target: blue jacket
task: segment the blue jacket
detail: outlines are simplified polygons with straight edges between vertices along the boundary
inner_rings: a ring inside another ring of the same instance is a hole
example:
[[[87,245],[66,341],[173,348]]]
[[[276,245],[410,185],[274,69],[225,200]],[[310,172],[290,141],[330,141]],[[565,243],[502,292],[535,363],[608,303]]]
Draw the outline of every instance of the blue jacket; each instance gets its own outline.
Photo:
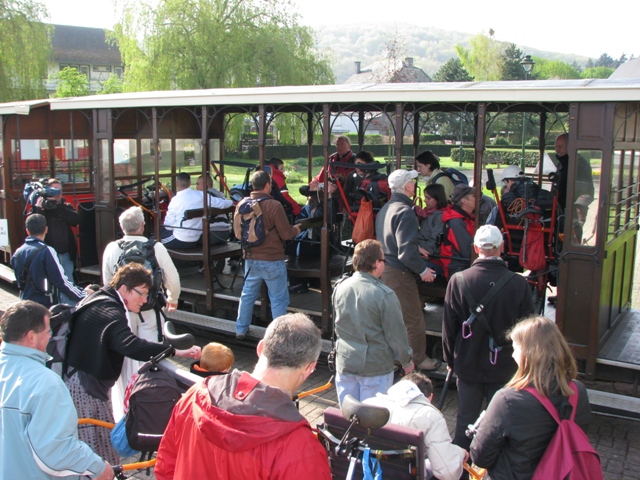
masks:
[[[0,459],[0,479],[50,480],[63,476],[69,479],[76,479],[81,475],[98,476],[104,471],[105,463],[88,445],[78,439],[77,426],[77,413],[68,389],[59,376],[44,366],[48,356],[44,351],[5,342],[0,347]]]
[[[56,251],[37,238],[30,236],[25,239],[25,244],[18,248],[10,260],[19,284],[23,268],[32,252],[41,246],[45,247],[35,255],[31,263],[25,286],[20,284],[20,300],[31,300],[48,307],[57,302],[57,299],[53,298],[53,287],[70,298],[79,300],[87,294],[65,276],[63,268],[60,263]]]

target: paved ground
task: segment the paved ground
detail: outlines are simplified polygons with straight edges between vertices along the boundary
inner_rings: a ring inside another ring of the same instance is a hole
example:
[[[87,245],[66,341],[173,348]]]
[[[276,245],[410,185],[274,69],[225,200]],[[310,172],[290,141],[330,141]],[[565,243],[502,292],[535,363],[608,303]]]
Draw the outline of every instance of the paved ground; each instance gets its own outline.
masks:
[[[589,431],[590,440],[600,454],[606,479],[615,480],[640,479],[640,422],[633,420],[594,415]],[[337,405],[335,388],[332,387],[322,393],[300,400],[300,410],[313,426],[322,421],[322,413],[328,407]],[[235,343],[235,339],[228,338],[222,340],[232,348],[236,356],[235,367],[244,370],[251,370],[257,359],[254,348],[245,344]],[[302,388],[309,390],[324,384],[330,379],[331,373],[325,365],[320,365]],[[443,412],[452,433],[455,423],[455,416],[457,409],[456,390],[451,390],[448,395],[444,405]],[[16,292],[7,285],[0,282],[0,311],[4,311],[6,307],[16,300]],[[152,473],[150,477],[139,471],[133,478],[144,479],[155,479]],[[435,398],[439,400],[441,389],[441,382],[436,382]],[[198,338],[197,342],[202,345],[211,339]]]

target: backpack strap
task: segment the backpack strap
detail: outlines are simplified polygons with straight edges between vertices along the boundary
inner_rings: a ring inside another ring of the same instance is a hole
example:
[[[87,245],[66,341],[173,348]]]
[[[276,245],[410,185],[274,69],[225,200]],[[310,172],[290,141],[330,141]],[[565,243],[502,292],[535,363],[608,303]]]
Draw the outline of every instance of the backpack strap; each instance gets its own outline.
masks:
[[[100,301],[107,301],[115,304],[122,305],[119,301],[107,295],[103,294],[99,291],[89,297],[85,297],[86,301],[82,301],[76,308],[71,317],[69,324],[69,332],[66,344],[65,349],[62,367],[62,378],[70,379],[78,370],[77,367],[71,370],[71,372],[67,373],[68,365],[68,360],[70,344],[73,334],[75,321],[79,313],[83,311],[89,306]]]
[[[165,321],[167,321],[167,317],[160,306],[156,304],[156,305],[153,309],[155,315],[157,334],[158,343],[164,343],[164,337],[162,327],[162,323],[161,318],[164,318]],[[139,319],[141,323],[146,323],[142,315],[142,311],[138,312]]]
[[[489,290],[479,303],[475,301],[462,272],[456,274],[462,288],[463,294],[469,306],[469,317],[462,323],[462,333],[463,339],[467,339],[472,336],[471,325],[477,319],[481,327],[489,335],[490,364],[495,365],[497,362],[498,353],[504,348],[495,340],[493,331],[484,314],[484,310],[506,283],[514,277],[515,273],[507,271],[500,278]]]
[[[30,268],[35,257],[38,253],[47,248],[46,244],[39,245],[34,251],[33,250],[27,258],[23,266],[20,277],[18,280],[18,287],[21,291],[25,289],[28,281],[32,281],[31,282],[36,292],[41,293],[33,281],[29,273]],[[46,292],[43,293],[46,294]]]
[[[532,395],[539,401],[558,424],[560,424],[562,420],[558,411],[552,403],[549,398],[544,396],[533,387],[526,387],[524,390],[528,392]],[[572,413],[571,411],[570,421],[575,421],[575,419],[579,397],[577,386],[572,380],[569,384],[569,386],[574,393],[568,397],[570,403],[572,407]]]
[[[450,174],[449,173],[445,171],[442,171],[436,175],[433,179],[432,178],[430,184],[436,184],[438,179],[442,177],[443,176],[445,176],[451,179],[452,179]]]
[[[280,202],[279,202],[273,198],[267,197],[264,197],[257,199],[258,204],[259,203],[265,200],[272,200],[280,204]],[[272,231],[277,227],[274,224],[270,229],[266,229],[265,227],[265,237]],[[264,215],[264,212],[261,213]]]

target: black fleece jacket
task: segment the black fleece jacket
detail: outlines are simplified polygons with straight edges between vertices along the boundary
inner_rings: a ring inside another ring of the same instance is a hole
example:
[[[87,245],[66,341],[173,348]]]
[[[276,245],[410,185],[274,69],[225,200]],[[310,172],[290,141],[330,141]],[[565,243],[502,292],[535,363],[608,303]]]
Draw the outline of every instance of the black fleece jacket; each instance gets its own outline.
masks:
[[[79,313],[72,328],[71,336],[68,344],[69,352],[69,366],[84,372],[101,381],[116,381],[120,374],[125,356],[140,361],[147,361],[152,357],[166,350],[169,346],[146,341],[134,335],[128,326],[125,307],[116,290],[111,287],[104,287],[80,302],[78,308],[98,296],[102,296],[107,298],[94,302]]]

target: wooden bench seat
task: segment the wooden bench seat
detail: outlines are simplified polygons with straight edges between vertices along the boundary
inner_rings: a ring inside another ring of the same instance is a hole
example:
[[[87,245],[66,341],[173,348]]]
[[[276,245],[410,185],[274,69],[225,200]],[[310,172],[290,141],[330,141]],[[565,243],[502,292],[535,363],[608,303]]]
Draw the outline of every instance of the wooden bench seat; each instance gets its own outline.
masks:
[[[238,242],[227,242],[229,243],[221,244],[211,245],[208,252],[208,259],[215,261],[230,258],[236,258],[242,256],[242,248]],[[204,250],[203,246],[199,246],[191,249],[186,249],[166,248],[172,258],[187,261],[204,261]]]
[[[287,256],[286,259],[287,270],[290,277],[317,278],[321,278],[321,261],[320,257],[296,256]],[[328,272],[330,277],[336,277],[352,270],[352,257],[343,255],[332,255],[329,260]]]
[[[332,330],[331,307],[331,301],[332,289],[331,278],[340,276],[344,273],[352,271],[352,257],[347,255],[336,254],[329,257],[327,263],[326,268],[322,269],[322,257],[298,256],[288,256],[286,259],[287,272],[289,277],[304,278],[320,278],[320,291],[322,302],[322,330],[324,335],[330,335]]]

